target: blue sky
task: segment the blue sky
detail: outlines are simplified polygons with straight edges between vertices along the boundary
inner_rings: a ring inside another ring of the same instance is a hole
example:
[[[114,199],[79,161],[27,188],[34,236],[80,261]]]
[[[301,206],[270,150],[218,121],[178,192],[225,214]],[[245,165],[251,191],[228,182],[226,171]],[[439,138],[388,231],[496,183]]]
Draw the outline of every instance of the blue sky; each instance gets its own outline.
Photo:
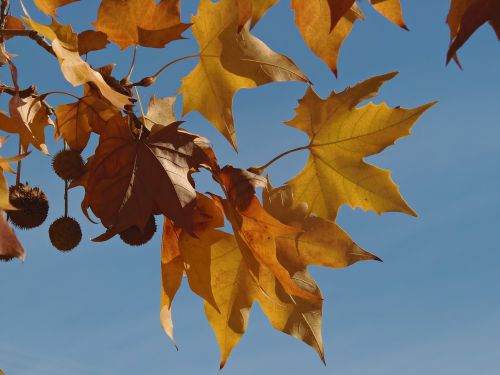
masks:
[[[393,171],[393,177],[407,200],[420,216],[416,218],[393,213],[380,216],[343,207],[338,221],[361,246],[383,258],[385,263],[364,262],[342,270],[312,268],[325,297],[323,328],[327,368],[309,347],[273,329],[256,305],[252,311],[248,331],[223,370],[226,375],[266,374],[417,375],[425,374],[490,375],[499,374],[500,286],[500,144],[500,49],[492,28],[484,25],[459,52],[464,70],[444,64],[449,33],[444,22],[450,1],[402,1],[410,32],[402,31],[378,15],[363,1],[367,21],[358,23],[341,50],[338,80],[306,47],[295,28],[288,1],[282,0],[257,26],[253,32],[278,52],[288,55],[303,69],[322,96],[377,74],[397,70],[401,73],[383,88],[376,101],[409,107],[438,99],[439,104],[428,111],[415,126],[413,134],[369,161]],[[26,263],[0,264],[0,366],[8,375],[217,374],[219,354],[215,339],[204,317],[201,301],[184,286],[175,300],[174,315],[176,338],[181,350],[176,352],[159,325],[160,235],[141,249],[128,247],[116,239],[97,245],[88,240],[102,230],[86,221],[80,211],[81,190],[71,191],[70,213],[81,221],[85,238],[74,252],[62,255],[50,246],[47,231],[49,223],[61,215],[63,183],[50,171],[50,159],[35,151],[25,164],[23,178],[42,186],[49,196],[51,206],[47,223],[42,227],[19,235],[27,251]],[[197,113],[186,116],[186,128],[212,139],[221,162],[246,167],[264,162],[283,150],[305,144],[305,135],[280,123],[293,117],[293,109],[307,87],[300,83],[280,83],[238,93],[233,104],[241,153],[235,155],[220,135]],[[8,50],[19,55],[15,60],[23,85],[36,83],[40,91],[63,90],[79,93],[63,80],[55,60],[29,40],[9,41]],[[152,72],[171,59],[196,52],[196,42],[191,40],[172,43],[166,50],[139,49],[136,78]],[[141,90],[143,101],[153,92],[161,96],[175,95],[180,80],[197,62],[188,60],[165,73],[152,90]],[[59,11],[62,22],[73,22],[80,31],[88,21],[94,21],[98,2],[88,0]],[[301,169],[306,159],[306,153],[293,155],[275,164],[269,171],[274,185],[284,182]],[[114,46],[109,52],[97,53],[90,59],[94,65],[120,61],[116,71],[122,74],[127,71],[131,50],[121,52]],[[182,15],[186,22],[195,11],[196,1],[183,0]],[[207,176],[200,176],[198,188],[202,191],[214,189]],[[1,154],[14,154],[17,143],[13,136]],[[54,154],[60,146],[49,140],[49,148]],[[32,15],[43,22],[44,18],[31,7]],[[6,110],[6,95],[0,98],[1,109]],[[54,106],[67,98],[53,96]],[[2,67],[0,79],[8,77],[7,69]],[[14,14],[20,10],[14,0]]]

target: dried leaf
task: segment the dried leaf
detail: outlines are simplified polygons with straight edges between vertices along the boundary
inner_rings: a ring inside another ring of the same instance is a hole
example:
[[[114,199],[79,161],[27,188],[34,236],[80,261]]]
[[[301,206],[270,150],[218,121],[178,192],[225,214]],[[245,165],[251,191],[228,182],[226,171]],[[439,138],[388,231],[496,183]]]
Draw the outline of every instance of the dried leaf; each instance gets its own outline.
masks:
[[[34,0],[35,5],[43,12],[48,15],[53,16],[57,16],[56,9],[71,3],[79,1],[80,0]]]
[[[379,13],[398,26],[408,31],[408,29],[404,20],[401,5],[399,0],[369,0],[373,6]]]
[[[145,124],[146,128],[152,133],[154,133],[173,123],[177,121],[174,111],[174,105],[176,97],[157,98],[157,97],[153,95],[150,100],[147,111],[146,115]]]
[[[389,171],[378,168],[364,162],[363,158],[380,152],[400,138],[410,134],[410,129],[422,113],[435,103],[428,104],[412,109],[390,108],[385,104],[368,104],[359,108],[355,106],[376,94],[383,83],[394,77],[396,72],[371,78],[338,94],[334,92],[326,99],[321,99],[311,87],[300,101],[296,111],[296,117],[286,123],[307,133],[311,141],[309,145],[310,156],[304,169],[288,183],[292,186],[296,199],[307,203],[311,211],[326,219],[335,220],[340,205],[347,204],[353,208],[359,207],[366,210],[370,209],[378,213],[396,211],[416,215],[402,198],[396,185],[392,182]]]
[[[450,6],[447,22],[450,30],[450,46],[447,55],[447,64],[454,57],[457,63],[456,53],[476,30],[485,23],[489,22],[500,41],[500,2],[497,0],[452,0]]]
[[[236,139],[232,109],[232,99],[238,90],[244,88],[253,88],[270,82],[285,81],[308,81],[306,77],[288,57],[276,53],[249,32],[248,26],[244,28],[238,33],[239,12],[234,0],[222,0],[216,3],[209,0],[201,0],[197,15],[192,18],[194,35],[200,47],[200,61],[193,71],[183,78],[180,91],[183,95],[183,111],[184,115],[194,110],[198,111],[218,129],[236,149]]]
[[[5,25],[5,29],[16,30],[24,30],[25,26],[24,25],[20,19],[11,15],[7,15],[6,18]],[[3,35],[3,40],[8,40],[14,37],[13,35]]]
[[[0,260],[8,261],[14,258],[17,258],[23,261],[25,257],[24,248],[23,248],[14,232],[7,222],[2,211],[0,211]],[[0,176],[4,177],[1,172]]]
[[[238,27],[240,31],[246,23],[250,20],[250,29],[254,27],[262,17],[268,10],[279,2],[279,0],[237,0],[239,11],[239,18]]]
[[[161,0],[158,4],[153,0],[131,0],[127,1],[117,0],[103,0],[100,5],[96,22],[94,24],[97,30],[101,31],[108,35],[109,39],[119,45],[121,49],[136,45],[147,47],[163,48],[168,43],[174,40],[182,39],[181,34],[191,25],[181,23],[180,17],[179,0]]]
[[[354,23],[359,19],[365,18],[359,9],[355,4],[338,22],[333,30],[330,29],[331,19],[328,9],[328,0],[308,1],[310,0],[292,0],[292,7],[295,13],[295,22],[304,40],[308,46],[319,58],[325,62],[335,75],[337,75],[337,63],[340,47],[350,33]]]
[[[90,52],[105,49],[109,42],[106,34],[100,31],[86,30],[78,34],[78,51],[81,56]]]

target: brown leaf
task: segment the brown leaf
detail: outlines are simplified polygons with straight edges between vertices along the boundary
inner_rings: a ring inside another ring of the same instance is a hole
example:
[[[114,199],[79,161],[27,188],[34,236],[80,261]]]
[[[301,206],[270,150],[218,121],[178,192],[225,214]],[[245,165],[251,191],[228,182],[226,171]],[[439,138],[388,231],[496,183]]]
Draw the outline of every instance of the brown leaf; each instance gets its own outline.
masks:
[[[14,258],[18,258],[23,261],[25,257],[24,250],[17,237],[5,219],[3,211],[0,211],[0,260],[8,261]],[[0,175],[4,175],[0,173]]]
[[[189,28],[190,24],[183,24],[180,19],[180,11],[179,0],[161,0],[158,4],[153,0],[130,0],[126,1],[118,0],[103,0],[100,5],[96,22],[94,24],[97,30],[101,31],[108,35],[109,39],[119,45],[121,49],[127,48],[128,46],[139,45],[146,47],[162,48],[168,43],[174,40],[182,39],[181,33]]]
[[[157,98],[157,97],[153,95],[150,100],[147,111],[146,115],[145,124],[146,128],[152,133],[154,133],[173,123],[177,121],[174,111],[174,105],[176,97]]]
[[[355,3],[355,0],[328,0],[329,9],[330,13],[330,33],[334,29],[338,22],[342,19]]]
[[[456,53],[479,27],[488,21],[496,33],[498,39],[500,40],[500,2],[497,0],[452,0],[447,20],[450,30],[450,46],[447,55],[447,64],[453,57],[458,64]]]
[[[92,51],[100,50],[105,48],[109,42],[106,34],[100,31],[86,30],[78,34],[78,51],[80,55],[86,54]]]
[[[22,21],[18,18],[11,15],[7,15],[6,18],[5,25],[4,29],[17,30],[23,30],[26,28],[25,27]],[[4,40],[8,40],[15,36],[11,35],[4,35],[3,38]]]
[[[62,104],[55,109],[56,123],[56,135],[61,135],[72,150],[79,152],[83,151],[89,140],[92,131],[100,133],[107,122],[118,113],[115,107],[111,106],[108,101],[101,98],[95,91],[86,86],[85,89],[86,95],[76,102],[68,104]]]
[[[133,134],[126,120],[118,115],[107,123],[100,135],[100,140],[85,180],[85,196],[82,206],[85,211],[89,206],[108,231],[94,240],[103,241],[134,225],[142,229],[152,214],[164,214],[180,227],[188,227],[192,203],[196,195],[188,174],[204,160],[204,155],[195,144],[196,135],[178,129],[179,123],[168,127],[148,137],[139,138]]]

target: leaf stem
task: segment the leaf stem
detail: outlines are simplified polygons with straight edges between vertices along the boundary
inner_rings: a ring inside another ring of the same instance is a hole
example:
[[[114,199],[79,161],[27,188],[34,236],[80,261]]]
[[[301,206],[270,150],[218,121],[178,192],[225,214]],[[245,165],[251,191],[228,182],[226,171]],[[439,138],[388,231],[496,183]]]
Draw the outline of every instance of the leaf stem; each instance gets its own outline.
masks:
[[[272,164],[283,157],[289,154],[303,150],[307,150],[311,147],[310,145],[306,145],[288,150],[276,156],[269,161],[265,164],[259,167],[252,167],[248,169],[252,171],[252,172],[260,175]]]
[[[16,174],[16,187],[20,185],[21,173],[21,159],[19,159],[17,163]],[[22,151],[21,137],[19,136],[18,155],[20,155]]]
[[[68,215],[68,180],[64,180],[64,217],[67,217]],[[63,143],[63,150],[66,150],[67,148],[67,144],[65,140]]]
[[[167,63],[163,66],[155,73],[153,75],[142,78],[140,81],[132,83],[129,84],[128,87],[136,86],[140,86],[147,87],[153,84],[160,74],[169,67],[181,61],[193,58],[200,57],[200,54],[194,54],[175,59]]]
[[[125,82],[129,82],[133,71],[134,69],[136,59],[137,51],[137,46],[134,46],[133,54],[131,64],[128,72],[124,79]]]
[[[141,112],[142,120],[142,121],[139,133],[139,140],[141,139],[143,131],[146,121],[144,112],[142,104],[139,93],[137,87],[138,86],[134,86],[135,93],[137,97],[140,111]]]

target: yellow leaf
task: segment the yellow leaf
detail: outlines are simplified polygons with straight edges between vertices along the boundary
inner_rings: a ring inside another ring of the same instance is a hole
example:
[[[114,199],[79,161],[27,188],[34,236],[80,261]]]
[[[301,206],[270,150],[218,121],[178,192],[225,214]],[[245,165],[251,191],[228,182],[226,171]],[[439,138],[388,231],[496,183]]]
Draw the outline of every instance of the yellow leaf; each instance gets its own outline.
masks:
[[[94,24],[97,30],[101,31],[108,35],[109,39],[119,45],[121,49],[134,45],[140,45],[146,47],[162,48],[168,43],[174,40],[182,39],[181,33],[187,29],[190,25],[181,23],[180,18],[179,0],[161,0],[158,4],[153,0],[103,0],[100,5],[96,22]]]
[[[335,223],[310,214],[306,203],[294,204],[293,190],[289,185],[274,189],[269,185],[263,192],[263,204],[265,209],[277,219],[286,224],[301,229],[301,233],[279,237],[276,240],[279,251],[299,256],[302,264],[339,268],[345,267],[362,260],[381,260],[378,257],[366,251],[353,242],[347,233]]]
[[[194,110],[198,111],[220,131],[236,149],[236,139],[232,109],[232,99],[238,90],[244,88],[253,88],[266,83],[281,81],[308,81],[306,77],[290,59],[273,51],[265,44],[249,32],[248,25],[238,33],[239,11],[234,0],[222,0],[216,3],[209,0],[201,0],[197,15],[192,17],[193,27],[193,33],[200,47],[200,61],[193,71],[183,78],[180,91],[183,95],[183,115]]]
[[[399,26],[404,29],[408,30],[404,20],[401,7],[400,0],[370,0],[374,8],[381,14],[395,24]]]
[[[330,29],[331,21],[328,0],[319,0],[315,1],[305,0],[292,0],[292,7],[295,13],[295,22],[304,40],[310,49],[322,60],[328,65],[335,75],[337,75],[337,63],[340,47],[350,33],[354,23],[359,19],[365,18],[355,3],[352,8],[338,21],[333,30]]]
[[[365,210],[372,210],[378,213],[393,211],[416,215],[402,198],[397,187],[390,178],[390,172],[366,163],[363,158],[380,152],[400,138],[410,134],[410,129],[422,113],[435,103],[427,104],[413,109],[389,108],[385,103],[379,104],[370,103],[357,109],[359,103],[375,95],[383,83],[394,77],[396,72],[371,78],[338,94],[334,92],[326,99],[321,99],[310,87],[299,103],[296,112],[296,117],[286,124],[306,132],[310,139],[309,149],[310,155],[306,165],[302,171],[288,183],[292,186],[296,200],[306,202],[310,210],[321,217],[334,220],[341,205],[347,204],[353,208],[359,207]]]
[[[80,0],[34,0],[35,5],[43,12],[48,15],[53,16],[57,16],[56,11],[56,9],[60,7],[74,2],[79,1]]]
[[[240,30],[251,19],[250,28],[253,28],[266,12],[273,6],[278,3],[279,0],[237,0],[239,9],[239,21],[238,25]]]

